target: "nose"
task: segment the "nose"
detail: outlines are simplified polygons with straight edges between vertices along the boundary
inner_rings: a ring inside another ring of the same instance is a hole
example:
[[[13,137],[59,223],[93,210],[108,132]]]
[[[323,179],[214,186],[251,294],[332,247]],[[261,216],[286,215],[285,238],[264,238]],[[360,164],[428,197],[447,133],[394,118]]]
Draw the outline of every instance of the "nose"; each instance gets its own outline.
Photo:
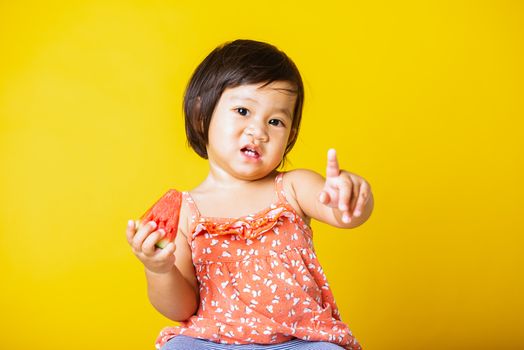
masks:
[[[265,124],[263,125],[259,122],[253,122],[248,125],[245,129],[245,134],[252,137],[256,140],[258,140],[262,142],[267,142],[269,138],[266,128]]]

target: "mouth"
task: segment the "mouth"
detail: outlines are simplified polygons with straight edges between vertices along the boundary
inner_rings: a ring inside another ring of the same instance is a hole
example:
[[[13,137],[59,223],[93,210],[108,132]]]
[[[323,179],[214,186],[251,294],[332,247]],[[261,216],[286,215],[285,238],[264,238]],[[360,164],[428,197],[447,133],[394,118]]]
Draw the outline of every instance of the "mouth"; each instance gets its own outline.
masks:
[[[249,144],[251,145],[246,145],[242,148],[241,149],[242,154],[251,159],[257,160],[258,159],[261,157],[261,152],[259,148],[255,145]]]

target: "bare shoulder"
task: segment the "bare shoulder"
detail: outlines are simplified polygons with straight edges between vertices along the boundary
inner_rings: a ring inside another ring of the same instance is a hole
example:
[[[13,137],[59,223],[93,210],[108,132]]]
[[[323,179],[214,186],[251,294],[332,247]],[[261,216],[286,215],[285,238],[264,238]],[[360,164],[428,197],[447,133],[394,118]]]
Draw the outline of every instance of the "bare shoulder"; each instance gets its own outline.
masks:
[[[300,203],[301,197],[303,197],[305,192],[311,195],[320,194],[320,190],[323,185],[325,181],[324,177],[318,173],[312,170],[308,169],[299,168],[286,172],[284,182],[286,182],[291,192],[296,200]]]
[[[287,199],[301,217],[309,224],[311,217],[308,213],[306,208],[301,204],[301,199],[303,202],[303,193],[305,188],[309,192],[311,189],[311,183],[322,183],[324,180],[320,174],[308,169],[293,169],[285,172],[283,179],[283,188]]]
[[[291,184],[295,186],[306,185],[312,182],[319,181],[324,181],[325,179],[318,173],[314,171],[309,169],[300,168],[298,169],[294,169],[287,172],[285,176]]]
[[[312,170],[306,169],[296,169],[288,173],[288,181],[296,203],[303,215],[309,218],[329,224],[333,226],[339,226],[335,217],[332,209],[320,203],[319,196],[325,184],[325,178],[320,174]]]

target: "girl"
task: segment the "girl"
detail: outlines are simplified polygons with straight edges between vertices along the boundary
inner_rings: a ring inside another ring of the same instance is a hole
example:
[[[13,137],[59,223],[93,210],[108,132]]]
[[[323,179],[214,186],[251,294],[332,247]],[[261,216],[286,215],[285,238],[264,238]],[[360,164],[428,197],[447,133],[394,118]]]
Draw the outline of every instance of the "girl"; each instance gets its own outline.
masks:
[[[184,99],[184,108],[188,141],[192,148],[210,163],[208,177],[190,192],[183,192],[176,239],[162,249],[156,246],[166,233],[152,221],[141,223],[138,229],[131,219],[127,229],[127,239],[134,253],[145,267],[149,300],[161,314],[181,325],[163,329],[156,341],[156,349],[362,349],[347,325],[342,322],[332,293],[314,251],[310,220],[315,219],[339,228],[354,228],[365,222],[372,213],[373,199],[370,186],[361,176],[339,169],[334,149],[328,151],[326,178],[310,170],[298,169],[286,172],[277,171],[297,139],[302,113],[304,91],[300,73],[287,55],[271,44],[249,40],[235,40],[213,50],[196,69],[188,85]]]

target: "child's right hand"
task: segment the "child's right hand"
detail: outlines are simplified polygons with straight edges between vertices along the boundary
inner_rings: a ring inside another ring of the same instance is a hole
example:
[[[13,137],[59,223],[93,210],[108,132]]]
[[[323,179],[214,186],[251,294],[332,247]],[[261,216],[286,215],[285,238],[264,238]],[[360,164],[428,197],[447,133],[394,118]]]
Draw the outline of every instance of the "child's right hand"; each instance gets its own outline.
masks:
[[[156,273],[161,274],[170,272],[175,266],[175,257],[174,253],[176,249],[175,243],[171,242],[162,249],[156,247],[155,244],[161,240],[165,235],[164,229],[156,230],[155,232],[156,222],[152,221],[138,226],[138,231],[134,220],[130,220],[126,229],[126,234],[127,240],[132,249],[133,252],[144,265],[147,270]]]

